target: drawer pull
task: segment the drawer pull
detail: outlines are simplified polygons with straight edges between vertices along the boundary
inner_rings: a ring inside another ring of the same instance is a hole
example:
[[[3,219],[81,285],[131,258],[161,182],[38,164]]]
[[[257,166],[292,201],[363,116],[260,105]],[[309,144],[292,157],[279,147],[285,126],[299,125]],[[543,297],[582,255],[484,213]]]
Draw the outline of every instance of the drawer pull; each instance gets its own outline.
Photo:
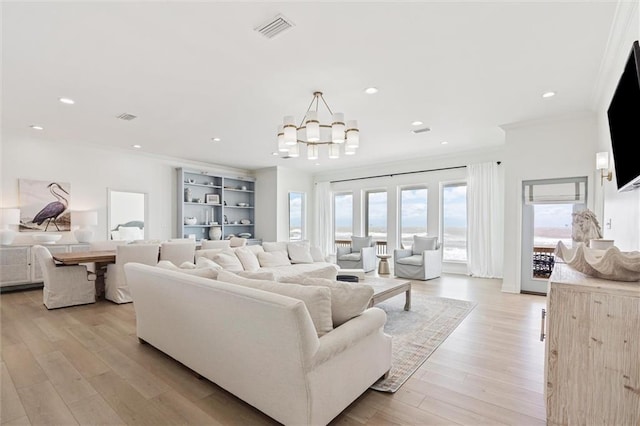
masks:
[[[546,310],[543,308],[541,311],[541,324],[540,341],[543,342],[546,336],[545,331],[545,324],[546,314]]]

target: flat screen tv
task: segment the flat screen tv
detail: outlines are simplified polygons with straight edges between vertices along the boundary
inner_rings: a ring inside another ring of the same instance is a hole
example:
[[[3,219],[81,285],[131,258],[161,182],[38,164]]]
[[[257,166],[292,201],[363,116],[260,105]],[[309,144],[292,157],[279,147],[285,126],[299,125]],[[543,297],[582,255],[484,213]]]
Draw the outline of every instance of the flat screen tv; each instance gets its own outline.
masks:
[[[637,153],[640,148],[640,46],[637,39],[633,44],[629,57],[615,91],[607,112],[612,145],[613,158],[618,192],[640,189],[640,157]]]

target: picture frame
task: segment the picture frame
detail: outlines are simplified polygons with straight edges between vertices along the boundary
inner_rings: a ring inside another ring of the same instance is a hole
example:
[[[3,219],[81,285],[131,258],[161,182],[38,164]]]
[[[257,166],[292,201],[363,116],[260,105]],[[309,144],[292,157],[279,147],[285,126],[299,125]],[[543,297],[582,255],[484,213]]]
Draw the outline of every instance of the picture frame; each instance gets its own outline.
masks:
[[[208,204],[220,204],[220,198],[219,194],[206,194],[205,198],[205,202]]]

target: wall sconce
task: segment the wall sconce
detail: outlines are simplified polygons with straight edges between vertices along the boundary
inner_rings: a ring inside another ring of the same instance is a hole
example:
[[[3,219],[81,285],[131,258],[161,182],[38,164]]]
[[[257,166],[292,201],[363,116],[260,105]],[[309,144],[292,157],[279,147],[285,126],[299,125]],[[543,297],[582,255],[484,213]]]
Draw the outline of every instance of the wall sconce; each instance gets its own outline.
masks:
[[[612,173],[609,169],[609,152],[598,152],[596,155],[596,169],[600,171],[601,181],[602,186],[605,178],[609,181],[613,180],[612,179]],[[605,174],[605,169],[607,171]]]

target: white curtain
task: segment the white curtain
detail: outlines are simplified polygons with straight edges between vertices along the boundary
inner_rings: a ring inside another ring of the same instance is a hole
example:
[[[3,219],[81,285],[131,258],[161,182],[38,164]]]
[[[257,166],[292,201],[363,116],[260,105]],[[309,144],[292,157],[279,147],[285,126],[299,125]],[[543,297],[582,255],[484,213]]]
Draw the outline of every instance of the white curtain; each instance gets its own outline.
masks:
[[[467,240],[468,248],[468,271],[471,276],[490,278],[502,278],[503,270],[504,189],[504,178],[499,166],[496,162],[467,165],[467,216],[468,236]]]
[[[325,256],[331,254],[333,244],[332,227],[333,220],[332,217],[333,212],[332,205],[332,200],[330,186],[330,182],[320,182],[315,185],[315,203],[316,209],[315,234],[317,237],[317,243]]]

